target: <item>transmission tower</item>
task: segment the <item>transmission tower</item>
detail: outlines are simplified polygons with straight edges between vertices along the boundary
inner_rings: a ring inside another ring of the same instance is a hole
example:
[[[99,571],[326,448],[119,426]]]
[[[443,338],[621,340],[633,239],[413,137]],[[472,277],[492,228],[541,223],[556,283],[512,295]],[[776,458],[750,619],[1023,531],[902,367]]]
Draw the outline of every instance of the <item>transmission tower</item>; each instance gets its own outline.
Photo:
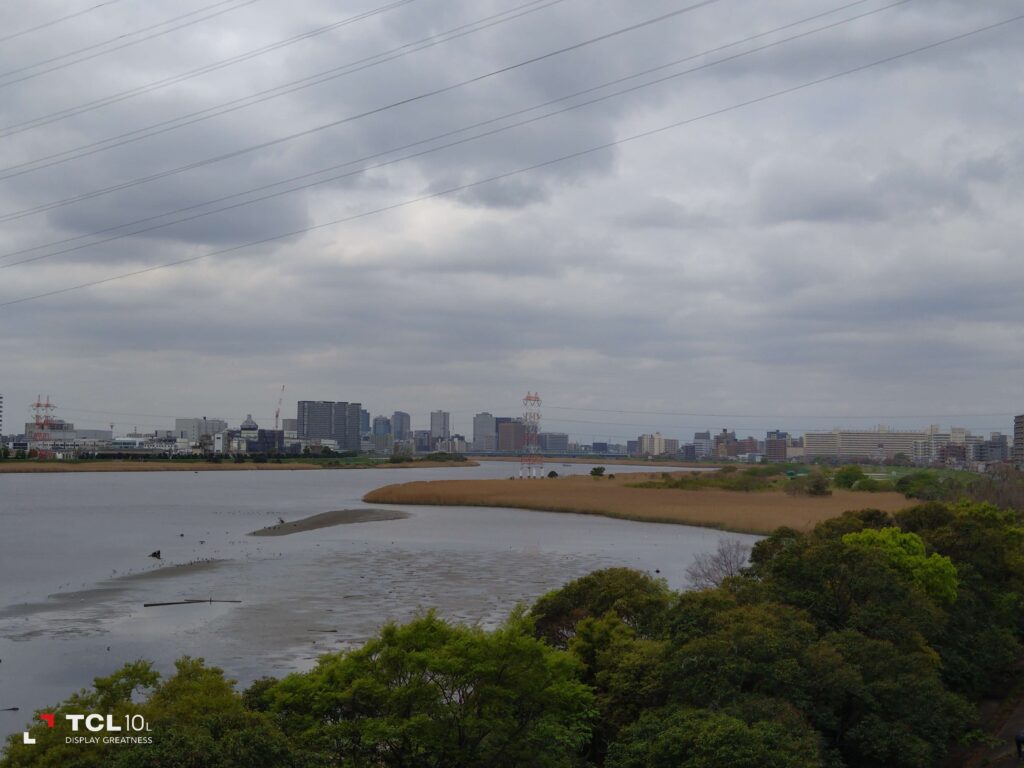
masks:
[[[49,396],[43,401],[42,397],[37,395],[36,403],[33,403],[32,408],[34,415],[35,440],[49,440],[50,436],[49,432],[53,424],[53,413],[57,406],[51,404]]]
[[[541,414],[541,399],[538,393],[528,393],[523,399],[524,446],[520,457],[520,479],[541,478],[543,471],[543,457],[540,450],[539,437]]]
[[[51,403],[48,395],[44,401],[38,394],[36,400],[32,407],[34,418],[34,433],[31,440],[36,444],[37,455],[41,458],[48,458],[52,456],[52,439],[51,430],[54,425],[53,411],[57,408]]]

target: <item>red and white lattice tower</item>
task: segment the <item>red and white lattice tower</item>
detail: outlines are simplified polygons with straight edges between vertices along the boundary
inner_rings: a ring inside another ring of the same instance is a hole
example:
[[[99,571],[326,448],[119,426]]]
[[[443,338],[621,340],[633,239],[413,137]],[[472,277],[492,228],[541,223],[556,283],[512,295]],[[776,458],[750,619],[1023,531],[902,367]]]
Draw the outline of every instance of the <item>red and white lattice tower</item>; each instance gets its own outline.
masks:
[[[41,458],[48,458],[52,456],[52,436],[50,432],[54,424],[53,412],[57,407],[50,402],[49,395],[44,402],[38,394],[36,401],[32,406],[34,417],[34,433],[31,438],[36,447],[37,455]]]
[[[540,450],[539,437],[541,414],[541,399],[538,394],[528,392],[523,401],[524,446],[520,458],[520,478],[541,478],[543,473],[543,456]]]
[[[47,441],[51,439],[50,431],[53,424],[53,413],[57,406],[50,403],[49,395],[44,402],[41,396],[37,396],[36,402],[32,406],[34,417],[34,440],[39,441]]]

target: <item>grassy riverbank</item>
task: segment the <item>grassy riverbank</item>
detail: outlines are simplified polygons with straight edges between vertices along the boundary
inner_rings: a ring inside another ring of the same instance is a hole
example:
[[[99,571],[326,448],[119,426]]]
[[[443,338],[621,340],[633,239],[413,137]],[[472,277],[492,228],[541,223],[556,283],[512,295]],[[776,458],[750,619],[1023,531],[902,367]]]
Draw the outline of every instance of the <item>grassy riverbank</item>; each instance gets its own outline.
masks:
[[[829,496],[789,496],[780,491],[745,492],[711,488],[699,490],[637,487],[637,483],[645,479],[660,479],[661,475],[630,474],[613,477],[596,478],[577,476],[529,481],[515,480],[444,480],[415,482],[386,486],[366,494],[364,501],[373,503],[505,507],[599,515],[639,521],[684,524],[766,535],[782,525],[805,532],[820,522],[840,515],[847,510],[870,508],[893,512],[913,504],[900,493],[864,493],[837,489]]]

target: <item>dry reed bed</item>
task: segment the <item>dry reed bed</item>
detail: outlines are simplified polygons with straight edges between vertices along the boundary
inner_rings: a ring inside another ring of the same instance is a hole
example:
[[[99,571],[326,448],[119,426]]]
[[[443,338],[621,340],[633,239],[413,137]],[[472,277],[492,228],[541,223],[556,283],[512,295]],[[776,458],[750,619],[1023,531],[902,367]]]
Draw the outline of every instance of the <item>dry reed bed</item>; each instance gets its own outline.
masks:
[[[902,494],[835,491],[831,497],[791,497],[781,492],[769,491],[750,493],[717,489],[696,490],[632,488],[627,484],[661,476],[632,473],[614,478],[573,477],[527,481],[517,480],[451,480],[423,481],[384,486],[365,495],[364,502],[416,505],[489,506],[599,515],[639,521],[684,524],[766,535],[781,525],[807,531],[823,520],[837,516],[848,510],[872,508],[895,512],[912,504]]]

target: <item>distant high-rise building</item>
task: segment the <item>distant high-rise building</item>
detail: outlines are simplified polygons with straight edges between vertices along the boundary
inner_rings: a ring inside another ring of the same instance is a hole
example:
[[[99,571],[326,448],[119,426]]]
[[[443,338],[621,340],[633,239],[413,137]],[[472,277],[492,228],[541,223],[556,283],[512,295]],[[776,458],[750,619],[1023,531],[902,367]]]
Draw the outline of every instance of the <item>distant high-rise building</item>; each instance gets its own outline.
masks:
[[[334,440],[340,450],[358,452],[360,447],[360,420],[361,404],[329,401],[298,401],[297,406],[297,431],[299,440]]]
[[[497,444],[497,428],[495,416],[487,412],[483,412],[475,415],[473,421],[473,449],[476,451],[492,451],[496,450]]]
[[[417,452],[428,452],[432,450],[431,439],[431,434],[429,430],[414,430],[413,435],[414,447]]]
[[[601,442],[595,441],[592,445],[592,452],[595,454],[601,454],[608,453],[609,449],[609,446],[607,442]]]
[[[221,419],[209,419],[202,417],[200,418],[179,418],[175,420],[175,438],[188,439],[191,444],[199,444],[202,437],[207,436],[211,437],[226,430],[228,426],[226,421]]]
[[[1024,414],[1015,417],[1014,422],[1013,455],[1013,460],[1020,468],[1024,469]]]
[[[4,395],[0,394],[0,436],[4,435],[3,434],[3,396]]]
[[[564,454],[569,452],[569,435],[565,433],[545,432],[538,433],[538,440],[541,450],[546,453],[553,453]]]
[[[784,462],[787,460],[788,446],[788,439],[772,437],[770,432],[765,441],[765,457],[768,462]]]
[[[665,439],[658,431],[657,433],[640,435],[637,441],[637,447],[638,455],[643,456],[658,456],[662,455],[666,452],[665,445]]]
[[[381,415],[374,418],[372,424],[372,432],[371,439],[374,449],[379,452],[385,452],[390,451],[393,445],[392,429],[391,420]]]
[[[450,412],[439,410],[430,413],[430,432],[432,440],[447,439],[450,437]]]
[[[997,463],[1007,461],[1010,457],[1010,448],[1007,436],[997,432],[990,434],[989,440],[980,442],[972,447],[974,460],[985,463]]]
[[[396,410],[391,417],[391,433],[396,441],[408,440],[412,437],[411,422],[410,414]]]
[[[709,457],[713,454],[713,444],[710,431],[695,432],[693,442],[695,454],[698,459]]]
[[[360,419],[359,421],[361,434],[369,434],[371,429],[370,422],[370,415],[369,411],[365,409],[360,409]]]
[[[305,440],[334,439],[334,413],[335,403],[331,401],[297,401],[297,429],[298,437]]]
[[[516,420],[511,420],[501,423],[498,427],[498,450],[504,452],[516,452],[522,450],[525,445],[526,439],[526,431],[525,426],[522,421]]]

